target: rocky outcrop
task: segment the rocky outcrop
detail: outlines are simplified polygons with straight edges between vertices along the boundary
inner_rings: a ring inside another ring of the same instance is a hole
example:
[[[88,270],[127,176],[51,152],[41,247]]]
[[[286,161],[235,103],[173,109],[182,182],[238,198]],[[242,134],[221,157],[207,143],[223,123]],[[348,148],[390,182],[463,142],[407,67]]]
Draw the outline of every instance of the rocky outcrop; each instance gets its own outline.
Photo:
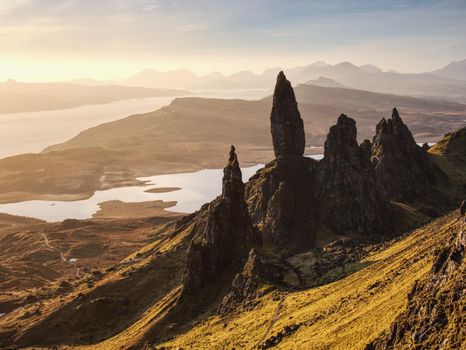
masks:
[[[250,221],[244,196],[244,187],[241,172],[235,150],[232,146],[228,163],[224,170],[224,174],[222,182],[222,195],[202,209],[198,215],[193,235],[193,240],[188,250],[187,265],[183,280],[183,294],[190,294],[195,293],[211,282],[215,281],[222,272],[235,265],[240,265],[242,261],[246,259],[248,252],[252,245],[261,243],[260,237]]]
[[[317,163],[315,160],[303,157],[305,140],[304,135],[303,123],[298,110],[294,93],[290,83],[282,72],[279,73],[276,84],[271,115],[271,124],[272,136],[276,160],[268,164],[255,175],[250,180],[246,186],[246,195],[251,221],[260,228],[265,243],[276,248],[285,255],[293,253],[310,247],[313,243],[316,226],[315,217],[315,205],[313,199],[313,171]]]
[[[431,190],[433,183],[433,176],[428,176],[432,171],[432,167],[427,152],[423,151],[416,143],[409,129],[403,122],[398,112],[394,107],[391,119],[386,120],[382,119],[376,127],[376,134],[373,140],[371,161],[374,165],[377,177],[378,177],[386,195],[392,200],[411,203],[423,197]]]
[[[286,78],[282,71],[278,75],[274,92],[271,116],[271,129],[274,149],[276,158],[299,157],[303,156],[305,145],[305,136],[303,126],[303,120],[301,119],[293,89],[290,82]]]
[[[372,145],[370,141],[371,140],[365,139],[360,145],[360,147],[363,151],[364,155],[369,159],[371,158],[372,152]]]
[[[248,207],[252,222],[260,228],[265,244],[274,246],[282,254],[287,255],[313,246],[316,227],[316,208],[313,198],[313,171],[317,162],[303,157],[294,161],[286,163],[274,161],[256,173],[246,185],[246,193],[248,201]]]
[[[452,237],[445,247],[438,252],[429,276],[421,282],[416,282],[408,296],[408,304],[406,310],[397,317],[391,326],[389,332],[367,346],[365,350],[412,349],[466,349],[466,277],[466,235],[464,218],[458,219],[458,233]]]
[[[281,278],[279,268],[270,264],[264,263],[254,249],[252,249],[249,254],[248,260],[244,266],[243,271],[235,276],[233,281],[231,290],[223,299],[217,311],[222,315],[225,315],[241,306],[246,307],[253,306],[255,300],[261,294],[259,290],[262,285],[266,284],[270,281],[276,281]]]
[[[375,235],[387,231],[390,214],[378,185],[373,167],[365,152],[358,144],[356,139],[357,133],[355,121],[343,114],[338,119],[337,124],[332,126],[325,142],[324,157],[319,163],[317,175],[317,198],[320,205],[319,219],[322,224],[336,234],[353,233],[363,233],[367,235]]]

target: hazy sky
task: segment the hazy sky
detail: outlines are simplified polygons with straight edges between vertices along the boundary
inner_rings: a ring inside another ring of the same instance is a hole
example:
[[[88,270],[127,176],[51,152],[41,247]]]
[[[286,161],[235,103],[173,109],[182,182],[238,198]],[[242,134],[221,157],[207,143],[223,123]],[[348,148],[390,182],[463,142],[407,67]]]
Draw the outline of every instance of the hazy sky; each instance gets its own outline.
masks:
[[[102,79],[125,78],[146,67],[163,70],[185,67],[200,73],[218,69],[227,73],[243,69],[259,72],[268,67],[290,67],[322,60],[332,63],[351,61],[356,64],[373,63],[385,69],[413,72],[434,69],[452,61],[466,58],[466,0],[355,0],[152,0],[0,0],[0,80],[12,78],[24,81],[55,80],[88,77]]]

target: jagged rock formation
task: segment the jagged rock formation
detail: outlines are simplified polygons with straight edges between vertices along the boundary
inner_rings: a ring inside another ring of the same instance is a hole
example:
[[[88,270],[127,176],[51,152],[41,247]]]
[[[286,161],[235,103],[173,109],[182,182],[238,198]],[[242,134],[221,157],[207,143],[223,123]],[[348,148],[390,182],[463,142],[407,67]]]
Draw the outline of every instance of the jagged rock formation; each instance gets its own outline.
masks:
[[[313,171],[317,163],[316,161],[303,157],[305,141],[303,123],[298,110],[294,93],[290,83],[282,72],[279,73],[276,84],[271,115],[271,127],[274,149],[277,159],[267,165],[251,178],[246,187],[246,196],[250,215],[253,223],[260,228],[265,242],[276,246],[285,255],[310,247],[313,243],[316,225],[315,216],[315,206],[313,200]]]
[[[293,89],[290,82],[286,78],[282,71],[278,75],[274,92],[272,112],[271,113],[271,129],[274,149],[276,158],[296,157],[300,157],[304,154],[305,140],[305,136],[303,126],[303,120],[301,119]]]
[[[458,222],[458,233],[450,239],[446,246],[437,253],[430,275],[421,282],[416,282],[408,296],[408,305],[405,311],[397,317],[391,326],[389,332],[367,346],[366,350],[381,350],[410,348],[415,349],[464,349],[466,345],[466,245],[466,224],[462,214]]]
[[[232,311],[241,305],[244,306],[253,306],[255,300],[260,294],[259,289],[261,286],[269,281],[277,281],[281,278],[279,268],[270,264],[264,263],[254,249],[252,249],[249,254],[248,260],[244,266],[243,271],[236,275],[233,281],[231,290],[224,298],[218,309],[218,311],[222,316]]]
[[[363,151],[365,156],[370,159],[372,154],[372,145],[370,141],[371,140],[365,139],[360,145],[360,147]]]
[[[320,207],[320,222],[336,234],[351,233],[364,233],[368,235],[373,235],[387,231],[389,219],[389,211],[386,205],[385,198],[381,195],[373,167],[366,153],[357,143],[356,137],[357,135],[356,124],[354,120],[343,114],[338,118],[337,124],[331,128],[326,140],[323,160],[319,162],[317,181],[317,196]]]
[[[376,127],[376,134],[373,139],[372,151],[372,155],[371,159],[374,165],[377,177],[382,185],[385,193],[392,200],[411,203],[416,200],[421,198],[432,189],[433,181],[433,177],[430,173],[432,169],[427,153],[420,148],[416,143],[409,129],[403,122],[399,115],[398,111],[394,107],[391,119],[386,120],[383,118]]]
[[[265,244],[276,246],[284,255],[308,248],[313,245],[316,226],[316,209],[313,199],[313,171],[317,162],[303,157],[286,163],[274,161],[256,173],[250,180],[246,186],[246,195],[248,199],[248,206],[251,219],[261,230]]]
[[[195,230],[194,238],[188,250],[187,265],[183,280],[183,294],[191,294],[198,291],[210,282],[215,281],[222,272],[231,265],[246,258],[251,245],[260,244],[260,238],[257,231],[252,226],[249,218],[246,203],[244,199],[244,185],[242,181],[242,176],[234,146],[232,146],[228,163],[224,170],[224,174],[222,182],[222,195],[205,207],[199,215]]]

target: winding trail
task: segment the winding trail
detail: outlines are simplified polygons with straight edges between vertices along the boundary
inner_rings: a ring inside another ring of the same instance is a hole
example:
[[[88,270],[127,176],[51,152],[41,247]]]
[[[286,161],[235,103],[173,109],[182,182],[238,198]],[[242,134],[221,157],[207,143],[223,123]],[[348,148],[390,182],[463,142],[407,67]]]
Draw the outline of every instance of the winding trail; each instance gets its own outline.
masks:
[[[75,267],[76,269],[76,274],[75,272],[76,277],[80,277],[80,269],[75,263],[71,262],[65,258],[64,254],[51,244],[48,238],[45,233],[42,232],[41,234],[44,240],[47,247],[52,250],[58,252],[62,261],[63,262],[71,265]]]
[[[45,241],[46,246],[49,248],[53,250],[56,250],[55,247],[54,247],[50,244],[50,240],[49,242],[47,235],[46,237],[45,233],[41,233],[41,234]]]
[[[267,338],[269,334],[271,329],[278,319],[282,310],[283,310],[284,304],[286,297],[285,295],[282,295],[279,303],[278,304],[274,314],[263,336],[260,341],[256,344],[255,348],[258,348]]]

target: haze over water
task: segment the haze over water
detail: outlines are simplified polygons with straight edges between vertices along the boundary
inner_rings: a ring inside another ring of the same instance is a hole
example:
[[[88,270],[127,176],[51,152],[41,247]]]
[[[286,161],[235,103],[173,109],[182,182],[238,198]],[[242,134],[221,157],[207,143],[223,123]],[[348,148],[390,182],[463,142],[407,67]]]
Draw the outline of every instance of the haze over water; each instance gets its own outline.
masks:
[[[36,153],[51,145],[63,142],[75,136],[80,132],[88,128],[136,114],[147,113],[158,109],[171,103],[176,97],[154,97],[150,98],[143,98],[131,99],[104,104],[79,106],[75,108],[59,110],[8,114],[0,114],[0,158],[25,153]],[[270,94],[271,90],[224,90],[220,91],[198,91],[188,97],[235,98],[253,100],[261,98]]]

